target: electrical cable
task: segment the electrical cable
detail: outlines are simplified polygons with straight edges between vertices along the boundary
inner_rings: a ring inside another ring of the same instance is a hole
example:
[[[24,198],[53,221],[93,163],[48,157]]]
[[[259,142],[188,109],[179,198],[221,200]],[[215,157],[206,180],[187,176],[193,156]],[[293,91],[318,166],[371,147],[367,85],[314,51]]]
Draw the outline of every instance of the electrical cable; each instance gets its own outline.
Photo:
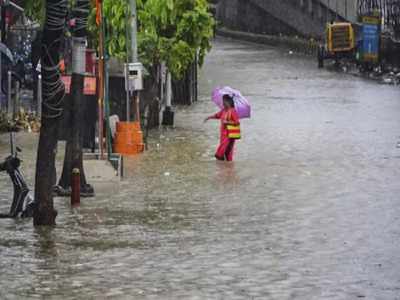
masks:
[[[43,42],[42,49],[41,69],[42,73],[42,87],[43,103],[42,118],[47,119],[56,119],[62,116],[63,112],[63,102],[65,94],[65,87],[62,80],[58,62],[53,61],[50,49],[58,49],[61,42],[61,37],[51,42],[53,43],[47,45]],[[49,31],[63,31],[65,24],[66,14],[68,6],[68,0],[61,0],[54,3],[47,3],[47,16],[45,25],[45,29]]]

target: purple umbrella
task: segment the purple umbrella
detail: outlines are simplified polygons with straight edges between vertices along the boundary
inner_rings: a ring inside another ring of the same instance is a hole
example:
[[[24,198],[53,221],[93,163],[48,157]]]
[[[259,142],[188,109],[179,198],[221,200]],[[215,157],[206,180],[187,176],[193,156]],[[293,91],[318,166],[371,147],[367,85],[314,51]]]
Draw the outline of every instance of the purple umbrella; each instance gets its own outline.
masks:
[[[212,96],[212,100],[218,107],[222,109],[223,107],[223,97],[224,95],[228,95],[232,97],[235,105],[235,108],[238,114],[240,119],[246,118],[250,118],[251,116],[251,107],[248,101],[245,97],[244,98],[240,92],[240,91],[233,89],[229,87],[218,87],[213,90]]]

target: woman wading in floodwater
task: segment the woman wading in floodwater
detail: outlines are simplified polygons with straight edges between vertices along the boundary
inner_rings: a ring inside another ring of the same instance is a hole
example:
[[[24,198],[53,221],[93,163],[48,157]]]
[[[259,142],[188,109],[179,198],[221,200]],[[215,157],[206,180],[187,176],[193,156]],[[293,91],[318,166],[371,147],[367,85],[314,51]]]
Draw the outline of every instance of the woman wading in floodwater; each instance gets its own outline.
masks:
[[[216,159],[223,161],[232,161],[234,152],[235,140],[240,138],[240,131],[239,126],[240,124],[239,117],[235,109],[234,101],[232,97],[228,95],[223,95],[223,104],[224,108],[219,112],[205,119],[205,122],[212,119],[217,119],[221,120],[220,139],[220,144],[215,155]]]

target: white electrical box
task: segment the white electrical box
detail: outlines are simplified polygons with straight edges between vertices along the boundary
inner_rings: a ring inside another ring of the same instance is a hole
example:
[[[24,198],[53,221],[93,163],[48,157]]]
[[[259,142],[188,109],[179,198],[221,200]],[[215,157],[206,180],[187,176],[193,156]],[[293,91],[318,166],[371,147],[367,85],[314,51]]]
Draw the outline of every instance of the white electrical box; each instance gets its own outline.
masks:
[[[140,91],[143,90],[143,86],[144,68],[142,64],[140,63],[128,63],[130,64],[125,64],[125,87],[128,92]]]

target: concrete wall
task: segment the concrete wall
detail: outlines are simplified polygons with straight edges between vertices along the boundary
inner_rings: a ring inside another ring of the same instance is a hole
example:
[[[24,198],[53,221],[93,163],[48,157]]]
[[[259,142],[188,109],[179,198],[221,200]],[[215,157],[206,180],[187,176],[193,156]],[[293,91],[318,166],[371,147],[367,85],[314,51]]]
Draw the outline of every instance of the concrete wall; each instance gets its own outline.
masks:
[[[357,0],[319,0],[328,7],[329,7],[333,10],[338,12],[338,14],[339,14],[347,19],[352,22],[355,22],[357,18]]]
[[[222,22],[224,26],[234,30],[257,33],[273,35],[285,34],[288,35],[296,35],[300,34],[297,29],[287,24],[264,9],[260,8],[257,4],[252,1],[244,0],[226,0],[220,2],[220,6],[217,10],[217,19]]]
[[[217,9],[217,18],[224,26],[232,29],[256,33],[294,35],[309,37],[320,38],[324,35],[326,23],[336,18],[337,12],[332,10],[333,6],[327,7],[337,0],[325,0],[322,2],[319,0],[220,0]],[[338,12],[341,8],[345,14],[347,8],[347,14],[355,19],[355,0],[348,0],[347,6],[343,6],[346,0],[338,0]],[[354,5],[352,9],[350,9],[349,3]],[[341,13],[339,13],[339,19],[343,19]]]

